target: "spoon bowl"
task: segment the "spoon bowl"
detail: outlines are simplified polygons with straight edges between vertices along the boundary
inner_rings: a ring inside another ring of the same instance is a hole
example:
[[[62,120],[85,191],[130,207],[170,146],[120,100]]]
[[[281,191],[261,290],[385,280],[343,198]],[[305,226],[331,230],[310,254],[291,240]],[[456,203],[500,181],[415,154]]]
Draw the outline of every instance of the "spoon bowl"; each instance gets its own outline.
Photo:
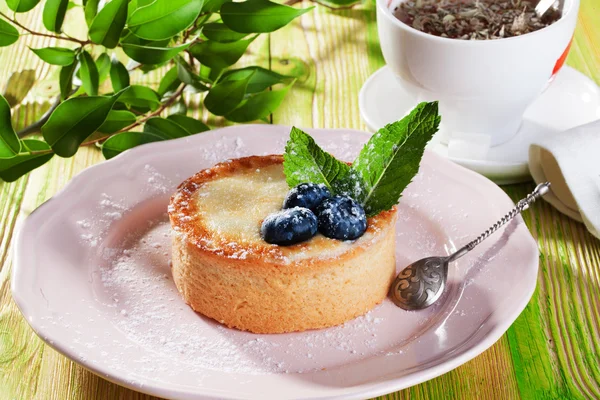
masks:
[[[404,268],[395,279],[390,289],[390,297],[397,306],[406,310],[418,310],[426,308],[434,304],[441,296],[444,291],[448,275],[448,264],[463,256],[500,228],[529,207],[534,202],[549,191],[550,183],[546,182],[538,185],[531,194],[518,202],[516,206],[492,226],[475,239],[452,254],[445,257],[428,257],[417,261]]]
[[[396,305],[407,310],[415,310],[425,308],[433,304],[440,297],[444,290],[447,279],[448,269],[448,257],[429,257],[417,261],[411,264],[400,272],[394,281],[391,287],[391,298]]]

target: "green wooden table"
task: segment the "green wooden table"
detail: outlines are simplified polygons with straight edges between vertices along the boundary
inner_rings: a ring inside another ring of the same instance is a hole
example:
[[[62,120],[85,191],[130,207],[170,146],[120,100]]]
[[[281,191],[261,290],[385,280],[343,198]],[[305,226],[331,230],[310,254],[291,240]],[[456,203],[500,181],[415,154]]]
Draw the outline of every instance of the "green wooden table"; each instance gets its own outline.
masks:
[[[490,349],[466,364],[442,376],[417,386],[383,397],[389,399],[569,399],[600,398],[600,242],[588,233],[583,225],[567,218],[543,202],[523,216],[540,248],[540,269],[537,289],[529,305],[504,336]],[[366,129],[358,113],[358,92],[363,82],[384,63],[379,47],[373,3],[369,3],[358,8],[336,12],[320,7],[281,30],[257,40],[241,63],[256,63],[283,73],[292,72],[303,76],[271,119],[272,123],[331,128],[340,127]],[[15,229],[25,217],[67,183],[74,174],[103,159],[96,149],[86,148],[70,159],[55,158],[43,167],[11,184],[0,183],[0,399],[149,399],[153,397],[120,387],[92,374],[47,346],[32,332],[13,301],[9,290]],[[13,111],[17,130],[39,117],[50,104],[38,102],[56,92],[55,70],[40,62],[25,46],[39,47],[52,44],[52,38],[29,37],[15,46],[0,51],[0,89],[13,71],[32,67],[37,73],[37,83],[24,105]],[[579,22],[568,63],[600,83],[600,0],[582,0]],[[533,184],[504,186],[507,193],[515,200],[526,194]],[[28,23],[41,28],[41,6],[30,15]],[[136,78],[158,83],[158,73]],[[196,109],[193,116],[206,118],[208,113]],[[209,119],[208,123],[214,126],[223,125],[222,121]],[[6,8],[1,0],[0,10]]]

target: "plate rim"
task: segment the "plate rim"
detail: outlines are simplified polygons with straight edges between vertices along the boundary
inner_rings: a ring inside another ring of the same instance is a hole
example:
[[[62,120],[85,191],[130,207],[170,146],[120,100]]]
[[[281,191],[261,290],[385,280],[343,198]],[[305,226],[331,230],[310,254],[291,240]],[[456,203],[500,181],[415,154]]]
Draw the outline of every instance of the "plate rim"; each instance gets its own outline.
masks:
[[[39,338],[49,346],[74,362],[106,380],[142,393],[170,398],[177,396],[206,399],[213,398],[234,399],[251,398],[215,392],[219,389],[202,388],[203,393],[186,391],[179,388],[171,388],[166,384],[160,382],[153,384],[147,380],[143,385],[135,384],[119,376],[108,367],[100,366],[92,361],[78,359],[75,350],[68,349],[67,345],[46,336],[39,320],[32,320],[28,300],[20,295],[17,285],[20,281],[19,274],[23,267],[20,255],[26,241],[25,232],[31,215],[42,212],[79,185],[80,181],[86,180],[89,175],[106,168],[111,168],[131,158],[137,158],[152,153],[159,155],[169,152],[169,147],[174,149],[194,138],[195,135],[163,142],[146,144],[126,151],[113,158],[85,168],[66,183],[64,187],[25,218],[17,228],[12,249],[11,294],[24,319]],[[535,272],[536,279],[527,285],[527,292],[522,294],[521,302],[515,302],[510,316],[502,319],[483,336],[473,342],[477,330],[459,346],[471,345],[470,347],[447,360],[422,370],[417,370],[395,378],[392,373],[377,380],[354,386],[356,390],[351,393],[329,393],[346,389],[348,387],[323,388],[324,395],[310,398],[315,399],[361,399],[366,397],[377,396],[401,390],[424,382],[444,374],[471,360],[489,348],[501,338],[522,312],[529,302],[536,288],[539,269],[539,251],[535,240],[526,226],[527,238],[533,248],[532,259],[523,264],[531,265]],[[427,149],[428,155],[464,174],[469,178],[479,180],[484,184],[496,186],[501,195],[512,203],[508,195],[489,179],[449,160]],[[367,138],[372,134],[361,130],[342,128],[306,128],[308,132],[327,131],[335,131],[361,135]],[[256,125],[235,125],[205,132],[198,136],[209,134],[216,136],[229,131],[242,130]],[[264,125],[263,129],[291,129],[286,125]],[[160,147],[161,152],[153,152]],[[496,312],[489,314],[488,319]]]

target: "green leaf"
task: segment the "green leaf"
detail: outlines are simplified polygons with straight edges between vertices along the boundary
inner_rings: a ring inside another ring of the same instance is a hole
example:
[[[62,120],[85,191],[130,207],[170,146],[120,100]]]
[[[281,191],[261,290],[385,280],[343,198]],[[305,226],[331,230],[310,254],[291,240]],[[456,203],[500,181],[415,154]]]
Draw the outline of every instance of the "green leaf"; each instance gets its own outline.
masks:
[[[258,93],[246,98],[237,108],[230,113],[225,115],[225,118],[234,122],[249,122],[265,118],[271,114],[278,107],[293,84],[293,82],[287,86],[280,90],[266,91]]]
[[[112,60],[110,68],[110,73],[111,83],[114,91],[117,92],[129,86],[130,86],[130,80],[129,73],[126,67],[120,62],[116,58]]]
[[[205,107],[212,113],[219,116],[223,116],[231,112],[240,105],[245,96],[247,87],[252,75],[250,75],[244,79],[222,82],[220,82],[211,88],[204,100]]]
[[[97,58],[95,63],[98,70],[99,76],[99,83],[102,84],[107,77],[111,68],[111,61],[110,57],[107,53],[103,53]]]
[[[4,96],[11,108],[22,102],[22,101],[27,95],[33,86],[36,80],[36,74],[35,70],[30,69],[26,69],[21,71],[15,72],[10,76],[6,85]]]
[[[276,31],[286,25],[294,19],[309,11],[314,7],[299,9],[265,0],[249,0],[242,2],[230,2],[226,3],[221,7],[220,14],[223,22],[231,29],[237,32],[246,33],[264,33]]]
[[[9,159],[0,159],[0,179],[7,182],[12,182],[31,171],[41,166],[50,160],[54,155],[47,143],[39,140],[27,139],[23,140],[24,147],[28,148],[31,151],[49,151],[45,154],[38,154],[34,155],[27,152],[21,153],[14,157]]]
[[[148,87],[144,86],[137,85],[133,85],[125,89],[122,94],[118,100],[121,103],[136,107],[146,107],[152,110],[156,110],[159,106],[161,101],[160,96],[154,91]]]
[[[285,76],[264,68],[256,66],[246,67],[246,68],[231,70],[224,73],[220,81],[225,81],[245,79],[249,75],[253,74],[247,88],[247,93],[256,93],[261,92],[268,88],[292,77]]]
[[[236,63],[242,56],[251,42],[257,37],[255,36],[251,38],[230,43],[221,43],[210,40],[196,44],[190,48],[191,54],[203,64],[213,69],[223,69]]]
[[[210,130],[210,128],[202,122],[194,118],[189,117],[184,115],[174,114],[168,117],[167,119],[173,121],[187,131],[190,135]]]
[[[30,48],[38,57],[47,63],[54,65],[65,66],[71,65],[75,60],[76,54],[74,50],[68,48],[56,47],[50,47],[37,49]]]
[[[304,132],[294,126],[290,133],[290,138],[287,143],[285,149],[283,166],[286,177],[286,181],[290,187],[294,187],[301,183],[311,182],[317,184],[324,184],[331,190],[335,184],[346,176],[350,168],[346,163],[338,160],[330,154],[321,149],[316,143],[313,138]]]
[[[4,47],[9,46],[16,42],[19,37],[19,32],[12,25],[0,18],[0,47]]]
[[[10,9],[18,13],[22,13],[27,12],[34,8],[41,1],[39,0],[6,0],[6,3]]]
[[[105,133],[114,133],[136,122],[136,115],[128,111],[122,110],[117,110],[111,109],[106,119],[102,125],[98,128],[98,132]]]
[[[89,27],[92,25],[93,21],[97,14],[98,10],[99,0],[87,0],[84,7],[84,14],[87,26]]]
[[[222,70],[214,70],[204,65],[201,65],[199,71],[198,75],[203,82],[212,83],[216,80],[217,77],[221,75],[222,74],[216,72]]]
[[[219,12],[219,11],[221,7],[224,3],[232,1],[233,0],[205,0],[202,8],[202,12],[214,13]]]
[[[174,91],[178,88],[181,83],[178,77],[178,66],[174,66],[164,75],[159,85],[158,93],[161,97],[165,95],[165,93]]]
[[[236,32],[232,30],[222,23],[208,23],[203,26],[202,30],[202,34],[211,40],[218,42],[226,43],[230,42],[234,42],[244,38],[248,34]]]
[[[68,98],[72,91],[72,86],[73,76],[76,68],[78,64],[75,60],[71,65],[63,67],[60,72],[59,81],[60,90],[61,94],[61,99],[64,100]]]
[[[43,11],[43,23],[46,29],[52,32],[61,33],[61,30],[64,20],[67,9],[68,8],[69,0],[46,0]]]
[[[427,103],[423,102],[418,105],[410,114],[399,121],[387,125],[371,137],[354,162],[349,177],[359,184],[358,188],[349,194],[362,204],[368,216],[373,216],[382,211],[387,210],[397,204],[402,192],[416,174],[426,145],[437,131],[441,119],[438,113],[438,102]]]
[[[131,15],[128,21],[128,27],[138,37],[150,40],[157,40],[168,39],[191,26],[198,16],[202,8],[203,0],[157,0],[146,6],[139,8]]]
[[[125,132],[112,136],[105,141],[102,146],[102,153],[106,159],[110,159],[131,148],[144,144],[163,140],[162,138],[150,133],[129,131],[130,132]]]
[[[178,124],[171,120],[163,118],[158,117],[155,117],[148,119],[144,126],[144,132],[150,133],[160,137],[164,139],[172,139],[184,137],[189,135],[188,131]]]
[[[98,70],[94,61],[90,54],[86,51],[83,51],[79,56],[80,67],[79,72],[82,83],[82,86],[86,93],[91,96],[96,96],[98,93],[99,79],[99,75]]]
[[[167,108],[167,113],[170,115],[186,115],[188,110],[187,106],[183,98],[179,98],[178,100]]]
[[[191,43],[187,43],[176,47],[168,48],[154,47],[130,44],[122,44],[123,51],[132,59],[143,64],[150,64],[150,65],[163,63],[168,61],[175,57],[180,52],[189,47]]]
[[[177,62],[178,79],[182,82],[195,88],[197,92],[202,92],[207,91],[210,89],[202,83],[200,76],[196,75],[192,68],[184,60],[180,58]]]
[[[112,96],[91,96],[87,97],[83,96],[69,99],[59,105],[42,128],[42,134],[47,143],[50,145],[56,154],[62,157],[71,157],[76,153],[80,145],[88,136],[96,131],[105,121],[114,104],[122,93],[120,92]]]
[[[12,126],[11,117],[10,106],[6,99],[0,94],[0,158],[11,158],[17,155],[21,149],[21,144],[17,135]]]
[[[128,0],[112,0],[103,7],[95,17],[89,29],[89,37],[94,43],[103,45],[108,48],[115,48],[118,44],[127,19]]]

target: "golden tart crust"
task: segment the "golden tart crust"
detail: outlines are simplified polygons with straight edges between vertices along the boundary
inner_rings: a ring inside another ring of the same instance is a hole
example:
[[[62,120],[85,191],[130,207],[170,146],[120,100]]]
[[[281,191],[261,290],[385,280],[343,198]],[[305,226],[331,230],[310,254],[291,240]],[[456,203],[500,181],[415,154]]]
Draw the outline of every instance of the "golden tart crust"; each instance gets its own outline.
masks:
[[[182,183],[171,199],[169,214],[173,231],[172,272],[176,286],[186,302],[196,311],[228,326],[257,333],[279,333],[321,328],[340,324],[368,311],[384,299],[395,272],[395,234],[396,208],[368,219],[368,229],[362,237],[354,241],[340,241],[327,238],[319,234],[308,241],[290,246],[279,246],[265,243],[260,236],[260,226],[264,218],[271,213],[279,211],[288,189],[283,172],[283,158],[279,155],[245,157],[225,162],[199,172]]]

